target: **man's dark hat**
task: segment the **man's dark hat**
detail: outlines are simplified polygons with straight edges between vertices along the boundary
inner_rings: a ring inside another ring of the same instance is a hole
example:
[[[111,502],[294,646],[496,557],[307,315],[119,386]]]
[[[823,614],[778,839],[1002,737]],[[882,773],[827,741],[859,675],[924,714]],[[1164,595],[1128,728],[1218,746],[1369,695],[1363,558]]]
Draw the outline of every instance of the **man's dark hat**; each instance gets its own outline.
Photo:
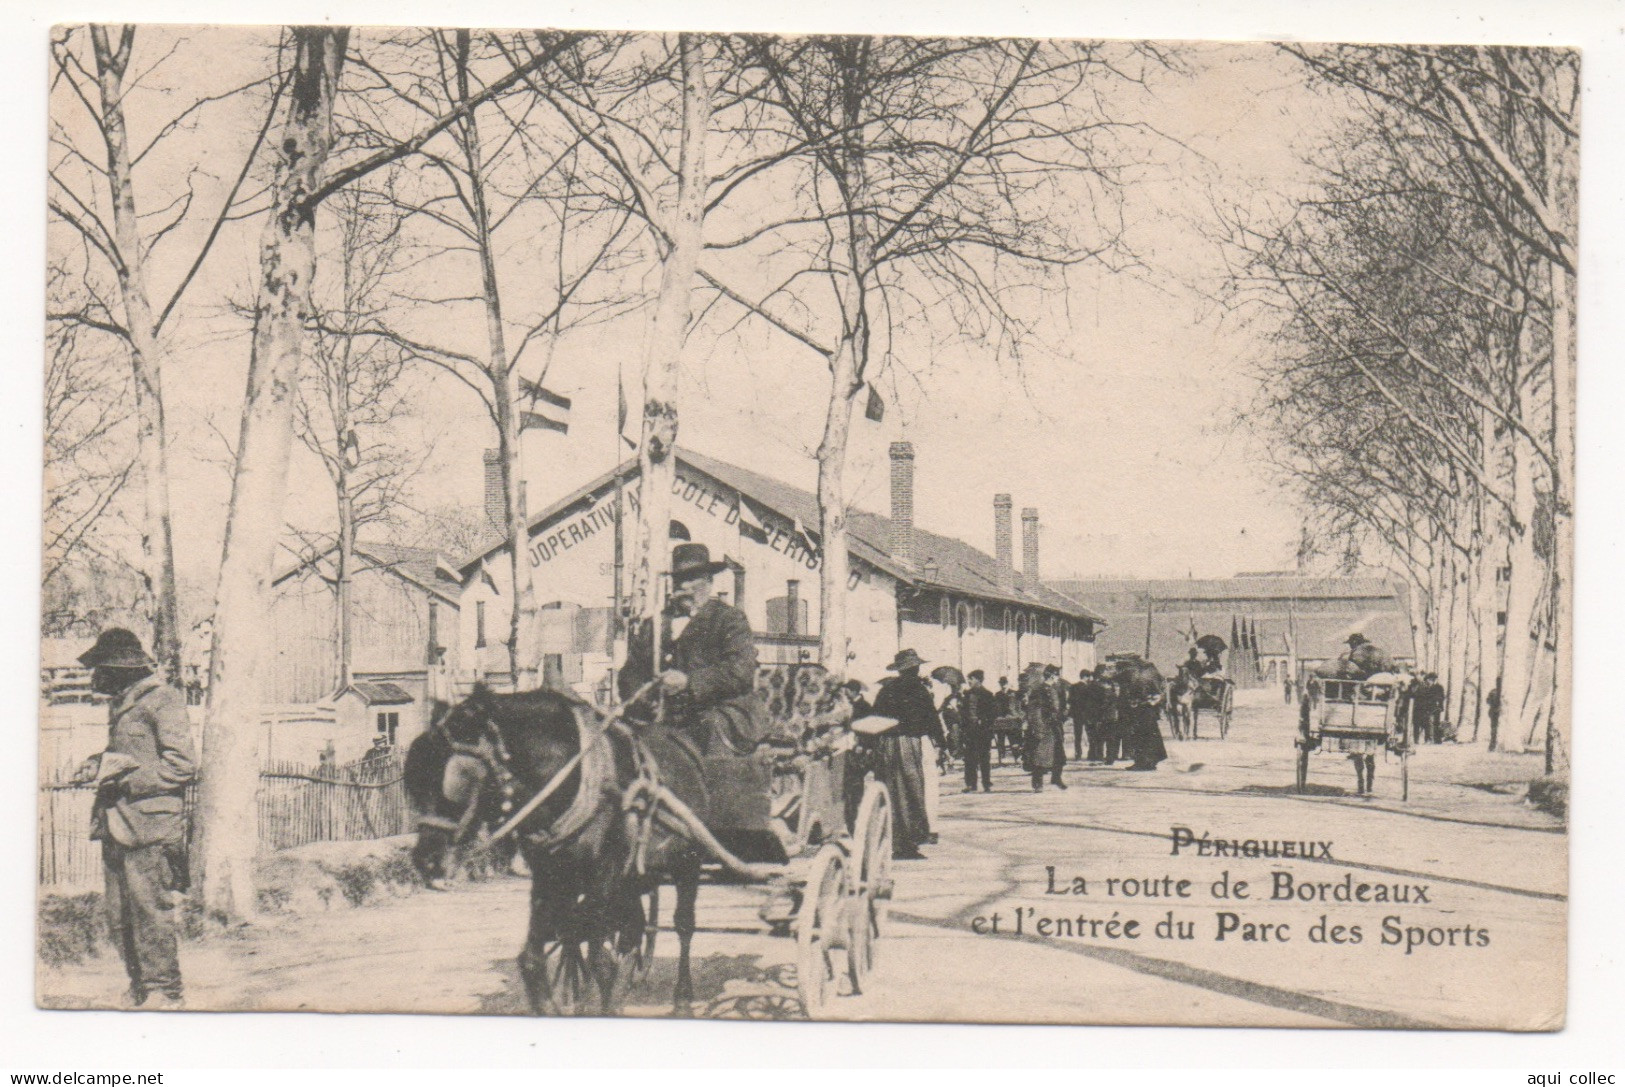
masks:
[[[1355,646],[1366,643],[1366,639],[1364,635],[1359,633],[1355,633],[1348,636],[1347,643],[1351,646]]]
[[[985,673],[979,669],[975,669],[967,674],[967,679],[973,682],[981,682],[985,677]]]
[[[672,550],[671,577],[675,584],[689,578],[714,575],[727,567],[726,561],[712,561],[706,544],[700,543],[681,543]]]
[[[926,663],[913,648],[898,651],[892,663],[887,666],[887,670],[900,672],[908,668],[917,668]]]
[[[147,654],[138,637],[128,629],[113,627],[103,631],[92,648],[78,658],[79,663],[86,667],[153,668],[156,662]]]

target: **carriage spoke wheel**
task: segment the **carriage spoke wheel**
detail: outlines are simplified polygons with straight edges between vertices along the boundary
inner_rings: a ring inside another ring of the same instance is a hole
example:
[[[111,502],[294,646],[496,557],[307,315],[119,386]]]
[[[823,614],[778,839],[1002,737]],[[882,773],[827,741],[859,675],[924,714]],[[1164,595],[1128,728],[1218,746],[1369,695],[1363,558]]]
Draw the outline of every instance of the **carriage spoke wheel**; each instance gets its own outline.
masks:
[[[1219,726],[1219,739],[1226,740],[1232,719],[1234,699],[1234,687],[1227,685],[1224,690],[1220,711]]]
[[[857,875],[851,914],[852,942],[848,957],[848,971],[854,993],[860,993],[876,962],[878,940],[886,926],[892,894],[892,817],[889,791],[880,782],[870,781],[866,785],[854,829],[858,836],[858,855],[854,862]]]
[[[809,1019],[822,1019],[836,993],[843,970],[841,959],[846,953],[851,934],[850,885],[845,856],[841,848],[831,843],[820,849],[811,865],[797,921],[797,982],[805,1011]]]
[[[552,940],[543,947],[542,966],[544,993],[544,1014],[561,1016],[572,1016],[592,1011],[590,1005],[597,988],[588,964],[586,950],[580,942]]]

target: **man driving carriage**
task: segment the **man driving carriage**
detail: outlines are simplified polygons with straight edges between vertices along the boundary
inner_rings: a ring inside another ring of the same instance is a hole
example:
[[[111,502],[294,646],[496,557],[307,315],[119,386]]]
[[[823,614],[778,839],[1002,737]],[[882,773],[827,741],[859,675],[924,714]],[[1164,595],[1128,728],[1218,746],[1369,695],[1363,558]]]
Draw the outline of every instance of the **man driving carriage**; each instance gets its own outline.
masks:
[[[754,749],[766,733],[765,715],[754,693],[758,662],[755,642],[745,613],[713,596],[713,578],[727,563],[712,560],[704,543],[680,543],[673,549],[671,565],[671,594],[662,623],[658,699],[645,697],[645,707],[632,709],[632,716],[657,717],[703,756],[719,745],[742,755]],[[658,674],[653,664],[653,623],[646,618],[631,635],[627,661],[618,680],[621,696],[628,699]]]
[[[1182,667],[1193,682],[1206,677],[1223,678],[1225,670],[1221,655],[1229,648],[1224,640],[1216,635],[1209,634],[1198,637],[1189,652],[1188,658]]]
[[[770,770],[740,758],[754,752],[770,730],[765,707],[756,696],[757,650],[746,614],[713,596],[713,578],[727,563],[712,560],[706,544],[685,542],[673,548],[670,572],[671,593],[661,621],[659,668],[654,663],[654,623],[646,618],[630,634],[627,662],[617,682],[623,699],[628,699],[657,679],[656,688],[625,709],[626,718],[646,724],[642,738],[665,779],[703,822],[733,819],[737,805],[760,803],[770,789]],[[713,781],[719,759],[730,767],[727,782]]]
[[[1386,653],[1359,633],[1352,633],[1347,640],[1347,650],[1336,659],[1317,666],[1313,673],[1318,677],[1365,680],[1377,674],[1392,672],[1395,666]]]

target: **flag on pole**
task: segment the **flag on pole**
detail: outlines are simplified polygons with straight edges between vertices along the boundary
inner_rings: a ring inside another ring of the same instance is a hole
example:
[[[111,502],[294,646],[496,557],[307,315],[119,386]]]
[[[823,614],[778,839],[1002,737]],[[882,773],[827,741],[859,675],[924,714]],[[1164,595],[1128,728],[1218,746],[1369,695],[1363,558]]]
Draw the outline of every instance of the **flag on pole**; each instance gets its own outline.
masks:
[[[539,383],[520,377],[518,382],[521,395],[528,399],[528,409],[520,412],[521,431],[532,429],[545,429],[563,433],[568,433],[568,417],[572,404],[571,399],[546,389]]]
[[[769,534],[764,526],[761,514],[742,494],[739,499],[739,525],[741,533],[756,542],[766,544]]]
[[[878,422],[883,421],[885,409],[884,402],[873,385],[869,384],[867,388],[867,400],[865,408],[865,418],[871,421]]]
[[[798,518],[792,517],[794,535],[800,538],[810,552],[817,554],[820,549],[816,534],[806,529]]]

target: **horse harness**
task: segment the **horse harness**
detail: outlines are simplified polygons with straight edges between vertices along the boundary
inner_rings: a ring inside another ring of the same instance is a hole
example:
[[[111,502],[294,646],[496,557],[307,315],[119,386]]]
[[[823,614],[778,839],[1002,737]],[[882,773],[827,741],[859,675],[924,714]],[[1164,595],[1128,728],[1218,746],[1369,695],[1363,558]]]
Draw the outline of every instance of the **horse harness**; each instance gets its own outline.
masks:
[[[462,841],[472,828],[485,782],[494,779],[501,792],[504,822],[483,845],[486,849],[515,831],[579,769],[579,781],[575,796],[560,817],[548,825],[518,832],[529,844],[554,853],[575,840],[589,825],[598,808],[597,799],[602,796],[617,804],[622,814],[628,843],[627,872],[641,876],[646,872],[649,847],[662,797],[670,795],[661,782],[658,763],[632,730],[619,716],[596,728],[583,705],[571,705],[578,732],[578,751],[534,794],[515,812],[516,776],[511,768],[511,757],[498,726],[487,716],[480,740],[471,743],[455,739],[440,720],[433,725],[454,753],[476,760],[482,768],[480,788],[473,789],[457,822],[430,816],[420,822],[455,830],[457,841]],[[623,740],[632,764],[632,780],[622,789],[614,781],[613,733]]]

